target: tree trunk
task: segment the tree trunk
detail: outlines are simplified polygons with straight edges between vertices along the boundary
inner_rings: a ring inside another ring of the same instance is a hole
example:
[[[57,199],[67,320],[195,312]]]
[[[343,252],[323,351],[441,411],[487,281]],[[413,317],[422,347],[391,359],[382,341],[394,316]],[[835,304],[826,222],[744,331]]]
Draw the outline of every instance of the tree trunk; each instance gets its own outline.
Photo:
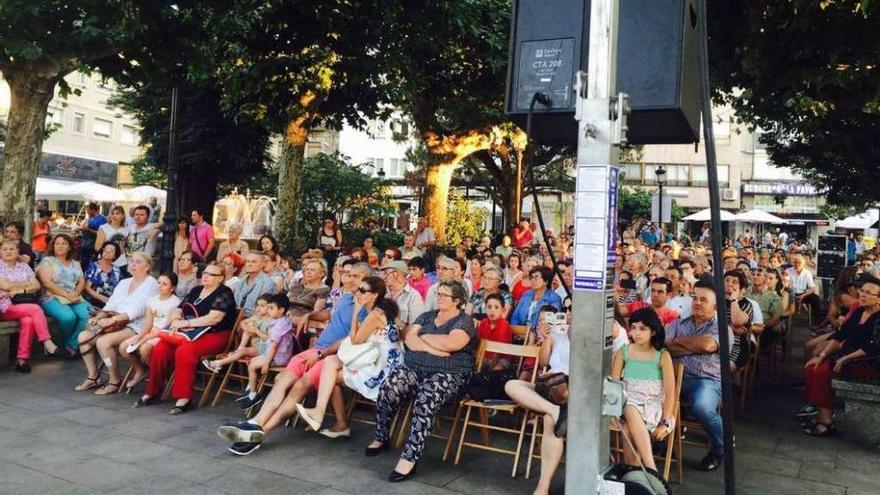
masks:
[[[425,216],[429,225],[433,228],[438,239],[444,240],[446,233],[447,212],[449,191],[452,176],[459,160],[453,162],[433,163],[428,166],[425,188]]]
[[[5,142],[2,193],[0,193],[0,220],[3,224],[13,221],[23,221],[28,233],[33,222],[32,212],[35,199],[35,186],[44,137],[47,108],[54,95],[54,89],[60,78],[57,74],[50,75],[25,69],[20,71],[8,71],[3,74],[10,87],[11,97],[7,134]]]
[[[298,226],[305,148],[309,129],[299,126],[296,121],[289,124],[283,144],[283,148],[279,163],[278,207],[275,219],[274,233],[282,249],[288,253],[299,251],[306,247]]]

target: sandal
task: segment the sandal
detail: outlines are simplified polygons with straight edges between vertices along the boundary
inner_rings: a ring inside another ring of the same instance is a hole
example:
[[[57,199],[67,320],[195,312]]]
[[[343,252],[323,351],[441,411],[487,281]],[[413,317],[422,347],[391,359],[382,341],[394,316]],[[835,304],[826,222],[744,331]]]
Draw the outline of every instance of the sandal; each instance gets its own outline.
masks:
[[[192,409],[192,401],[190,401],[185,404],[181,405],[180,406],[176,405],[169,411],[169,415],[180,415],[185,413]]]
[[[116,383],[108,383],[106,384],[98,390],[93,393],[96,395],[103,396],[113,394],[118,392],[121,385],[121,381]],[[113,390],[107,390],[111,388]]]
[[[85,391],[93,389],[99,386],[100,377],[97,376],[93,378],[88,377],[81,382],[81,383],[74,388],[75,391]]]
[[[836,432],[836,426],[832,423],[827,423],[817,422],[810,427],[803,429],[804,433],[810,436],[818,437],[822,437],[834,435]]]
[[[158,397],[149,397],[145,399],[141,396],[132,406],[132,408],[139,408],[149,406],[158,403],[159,401]]]

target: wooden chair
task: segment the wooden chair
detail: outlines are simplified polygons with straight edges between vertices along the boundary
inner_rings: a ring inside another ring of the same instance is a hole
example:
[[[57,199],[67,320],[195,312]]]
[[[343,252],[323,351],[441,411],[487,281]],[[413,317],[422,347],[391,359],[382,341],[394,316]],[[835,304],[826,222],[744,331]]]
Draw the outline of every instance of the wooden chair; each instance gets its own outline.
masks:
[[[222,371],[223,377],[212,402],[211,406],[217,406],[224,395],[228,395],[239,396],[243,391],[244,385],[248,379],[247,368],[251,358],[244,357],[229,365]],[[236,330],[239,334],[234,341],[234,345],[229,347],[228,352],[217,356],[217,358],[223,358],[231,352],[233,347],[237,347],[243,337],[243,330],[239,324]],[[238,388],[228,388],[226,383],[229,383],[230,379],[238,381]]]
[[[786,309],[784,320],[780,324],[778,328],[781,332],[777,336],[772,345],[770,351],[770,365],[774,372],[777,368],[777,352],[780,356],[780,360],[784,363],[789,361],[789,354],[788,339],[792,332],[794,315],[796,312],[796,305],[792,300]]]
[[[453,420],[452,433],[456,430],[463,409],[464,417],[454,464],[458,466],[464,446],[514,456],[514,461],[510,477],[515,477],[518,466],[527,425],[528,413],[516,403],[489,404],[483,401],[464,398],[459,403]],[[532,358],[537,360],[540,353],[540,346],[509,344],[490,341],[481,341],[477,354],[477,373],[482,370],[485,353],[489,352],[521,359]],[[477,426],[485,432],[494,431],[518,436],[516,450],[509,450],[482,443],[467,442],[468,427]],[[493,424],[488,421],[488,412],[501,412],[515,416],[520,415],[518,428],[510,428]],[[537,376],[538,367],[534,366],[531,372],[530,382],[534,383]],[[472,421],[471,416],[475,410],[479,412],[481,417],[481,421]],[[451,435],[447,442],[445,457],[452,443],[453,438]]]
[[[664,450],[660,452],[654,452],[655,459],[662,462],[662,475],[664,480],[668,481],[672,463],[675,461],[679,485],[683,483],[683,465],[682,461],[683,455],[680,442],[681,433],[680,408],[679,396],[681,391],[684,367],[677,363],[674,367],[675,381],[675,400],[672,409],[676,423],[673,430],[664,441]],[[624,443],[621,430],[616,422],[612,422],[610,427],[612,443],[611,451],[622,456]]]

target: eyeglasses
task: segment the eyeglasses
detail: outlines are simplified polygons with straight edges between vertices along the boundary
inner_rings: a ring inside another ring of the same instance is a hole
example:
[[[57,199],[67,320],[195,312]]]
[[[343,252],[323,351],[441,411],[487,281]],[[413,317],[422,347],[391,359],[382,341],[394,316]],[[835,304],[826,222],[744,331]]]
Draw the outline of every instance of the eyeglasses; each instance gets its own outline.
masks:
[[[364,294],[374,292],[368,288],[360,287],[356,290],[361,294]]]
[[[876,297],[880,297],[880,294],[870,292],[863,289],[859,289],[859,293]]]
[[[453,297],[451,293],[442,293],[438,291],[437,294],[437,298],[451,298]]]
[[[204,271],[203,275],[216,276],[221,277],[225,275],[221,273],[216,273]]]
[[[393,254],[385,253],[383,257],[386,258],[393,258],[394,256]]]
[[[539,274],[534,274],[529,276],[529,279],[533,280],[537,280],[542,279],[542,276]]]

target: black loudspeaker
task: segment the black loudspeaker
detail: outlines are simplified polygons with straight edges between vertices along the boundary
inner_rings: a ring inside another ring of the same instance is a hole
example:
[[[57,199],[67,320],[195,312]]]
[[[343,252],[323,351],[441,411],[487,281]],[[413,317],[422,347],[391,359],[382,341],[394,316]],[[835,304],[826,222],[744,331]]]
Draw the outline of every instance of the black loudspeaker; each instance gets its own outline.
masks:
[[[846,245],[847,243],[846,236],[836,235],[823,235],[818,238],[818,251],[831,251],[846,252]]]
[[[697,14],[694,0],[620,0],[617,70],[617,89],[629,95],[632,111],[628,119],[628,141],[633,144],[676,144],[698,142],[700,126],[700,101]],[[536,91],[549,95],[553,103],[550,108],[537,104],[533,116],[533,139],[545,143],[572,143],[577,141],[577,123],[574,119],[575,99],[574,88],[576,72],[587,71],[590,5],[589,0],[514,0],[510,45],[506,103],[506,112],[513,121],[524,128],[531,98]]]
[[[817,277],[822,278],[836,279],[841,273],[845,267],[846,258],[844,253],[819,253],[817,257]]]

